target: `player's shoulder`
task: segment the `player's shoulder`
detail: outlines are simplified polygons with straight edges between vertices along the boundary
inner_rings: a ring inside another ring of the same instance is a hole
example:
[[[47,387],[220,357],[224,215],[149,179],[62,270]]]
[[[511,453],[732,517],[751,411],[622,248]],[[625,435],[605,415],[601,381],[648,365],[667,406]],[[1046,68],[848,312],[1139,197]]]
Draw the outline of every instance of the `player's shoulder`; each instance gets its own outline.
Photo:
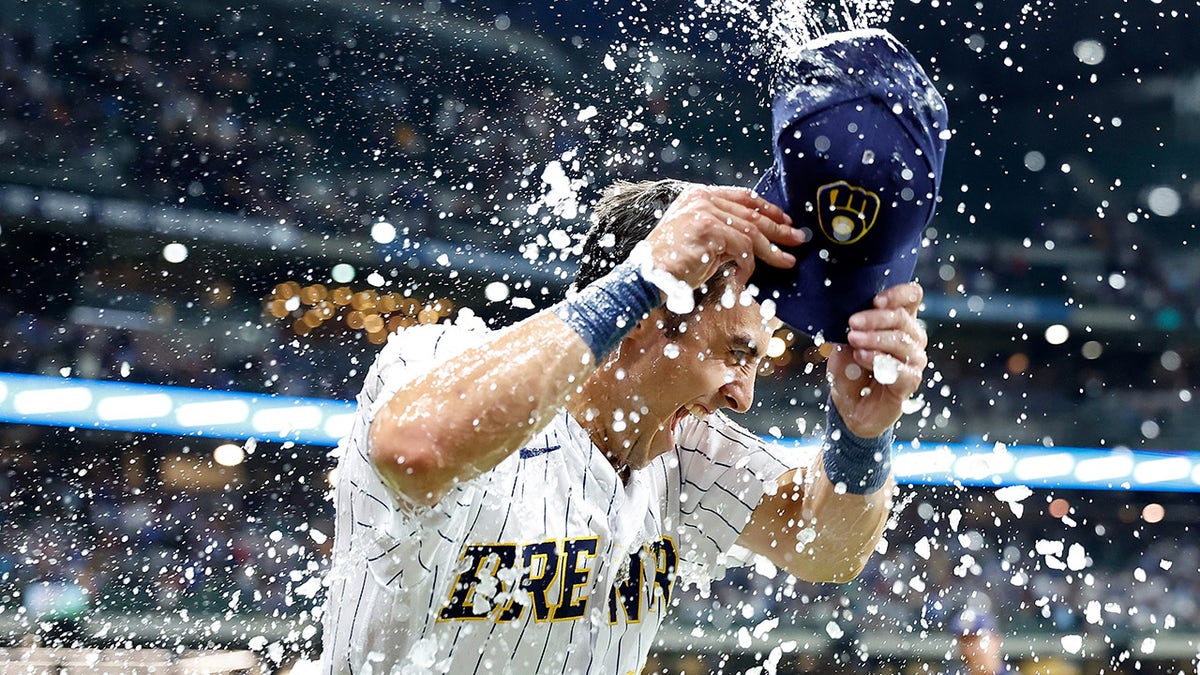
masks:
[[[469,320],[460,319],[456,321],[437,324],[425,324],[404,328],[389,335],[387,342],[376,356],[365,378],[360,396],[373,403],[370,408],[372,416],[381,402],[406,382],[435,368],[472,347],[483,343],[492,332],[482,321],[472,316]]]
[[[463,309],[455,321],[436,324],[421,324],[401,329],[389,335],[386,343],[376,359],[376,363],[381,365],[412,360],[442,360],[484,341],[492,332],[485,322]]]
[[[794,468],[810,464],[818,447],[812,443],[765,437],[755,433],[721,411],[701,417],[689,416],[681,421],[676,434],[676,448],[672,456],[680,467],[689,471],[693,468],[711,465],[727,467],[754,465],[756,472],[766,475],[777,473],[780,467]]]
[[[698,416],[689,414],[681,420],[677,431],[676,444],[687,448],[697,448],[716,442],[725,441],[747,446],[761,444],[762,440],[723,413],[719,411],[708,415]]]

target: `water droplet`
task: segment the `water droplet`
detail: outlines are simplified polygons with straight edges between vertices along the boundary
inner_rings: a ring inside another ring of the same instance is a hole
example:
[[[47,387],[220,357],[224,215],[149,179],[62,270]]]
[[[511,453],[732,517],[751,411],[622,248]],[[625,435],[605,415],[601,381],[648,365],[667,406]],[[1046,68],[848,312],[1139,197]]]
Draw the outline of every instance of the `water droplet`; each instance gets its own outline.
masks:
[[[485,286],[485,297],[490,302],[501,302],[507,299],[509,295],[509,289],[508,285],[500,281],[493,281]]]

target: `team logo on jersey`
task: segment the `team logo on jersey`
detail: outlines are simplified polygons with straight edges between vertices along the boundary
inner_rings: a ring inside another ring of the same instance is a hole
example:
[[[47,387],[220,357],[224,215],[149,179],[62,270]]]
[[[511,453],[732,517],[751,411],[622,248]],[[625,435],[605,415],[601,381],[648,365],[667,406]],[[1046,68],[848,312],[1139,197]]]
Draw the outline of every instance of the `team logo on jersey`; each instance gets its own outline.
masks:
[[[865,236],[875,223],[881,208],[881,200],[875,193],[860,187],[851,185],[844,180],[820,186],[816,195],[818,221],[822,231],[831,242],[846,245],[853,244]]]
[[[438,621],[475,620],[506,622],[520,620],[528,610],[536,622],[576,620],[582,618],[594,587],[593,573],[600,542],[599,537],[581,537],[522,544],[472,544],[465,547],[457,569],[459,573],[445,603],[438,613]],[[627,570],[608,591],[607,611],[610,624],[616,624],[620,613],[628,623],[641,622],[644,612],[665,613],[671,598],[678,558],[676,546],[668,536],[629,554]]]
[[[544,447],[524,447],[520,449],[519,454],[521,459],[528,459],[560,449],[560,445],[548,445]]]

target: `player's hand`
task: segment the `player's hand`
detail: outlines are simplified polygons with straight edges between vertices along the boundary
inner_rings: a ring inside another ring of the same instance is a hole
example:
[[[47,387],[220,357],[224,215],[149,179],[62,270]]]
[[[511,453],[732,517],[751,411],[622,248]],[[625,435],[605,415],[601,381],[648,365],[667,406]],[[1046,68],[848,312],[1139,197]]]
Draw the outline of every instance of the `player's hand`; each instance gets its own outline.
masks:
[[[915,317],[923,296],[923,287],[914,282],[884,290],[874,298],[872,308],[856,313],[849,318],[848,344],[837,344],[827,363],[827,376],[830,380],[832,401],[851,432],[862,438],[874,438],[886,432],[900,417],[902,404],[920,387],[928,360],[926,352],[928,337]]]
[[[795,257],[780,249],[778,245],[793,246],[804,243],[805,238],[801,230],[792,227],[791,218],[779,208],[748,189],[733,187],[694,185],[685,189],[675,200],[646,239],[654,268],[671,274],[694,288],[707,281],[720,266],[730,261],[737,263],[737,276],[743,283],[749,278],[757,259],[777,267],[788,268],[796,263]]]

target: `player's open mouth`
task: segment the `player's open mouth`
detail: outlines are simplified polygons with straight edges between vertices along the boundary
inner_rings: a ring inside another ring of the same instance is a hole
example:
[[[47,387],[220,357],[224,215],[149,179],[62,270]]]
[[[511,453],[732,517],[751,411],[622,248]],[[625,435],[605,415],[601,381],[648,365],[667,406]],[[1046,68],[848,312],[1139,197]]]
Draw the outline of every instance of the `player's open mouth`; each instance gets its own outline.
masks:
[[[671,446],[674,446],[676,436],[680,422],[689,414],[699,420],[707,416],[709,413],[705,408],[697,404],[688,404],[681,407],[673,414],[665,431],[669,436]]]
[[[703,407],[697,404],[689,404],[679,408],[673,416],[671,422],[670,426],[672,430],[676,429],[679,423],[683,420],[685,416],[689,414],[698,420],[703,419],[710,413]]]

